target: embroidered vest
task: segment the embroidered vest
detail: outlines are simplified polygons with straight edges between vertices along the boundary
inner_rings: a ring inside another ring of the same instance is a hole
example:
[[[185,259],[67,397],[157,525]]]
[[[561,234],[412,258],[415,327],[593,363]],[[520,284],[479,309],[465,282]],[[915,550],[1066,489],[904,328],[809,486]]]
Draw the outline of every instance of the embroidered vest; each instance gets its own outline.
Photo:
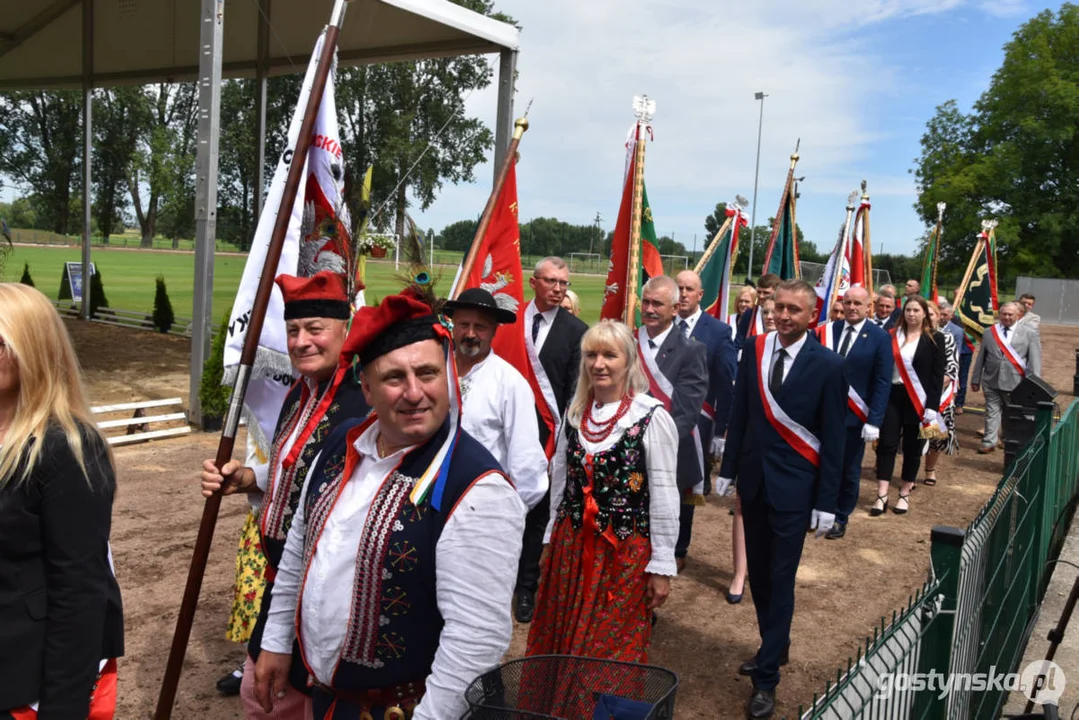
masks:
[[[608,527],[621,542],[635,533],[645,538],[649,538],[649,496],[644,438],[645,433],[655,408],[625,431],[611,448],[593,455],[593,493],[599,508],[595,521],[597,534],[603,534]],[[567,472],[565,493],[557,512],[557,521],[569,516],[571,525],[578,530],[582,528],[585,505],[584,488],[589,484],[585,468],[586,451],[581,443],[578,430],[567,424]]]
[[[283,469],[277,482],[290,481],[287,505],[277,510],[283,514],[282,523],[283,532],[279,538],[262,533],[262,544],[269,565],[274,571],[278,567],[284,550],[285,537],[298,507],[304,482],[314,460],[322,449],[324,443],[339,425],[350,419],[363,419],[369,414],[370,408],[364,398],[359,381],[350,370],[338,387],[331,403],[304,445],[292,467],[288,469]],[[275,465],[283,462],[282,445],[288,440],[305,409],[305,400],[302,383],[296,383],[285,398],[275,432],[269,472],[275,472]],[[319,383],[318,397],[324,392],[330,381]],[[263,508],[262,517],[267,517],[271,509]],[[272,500],[267,495],[263,501],[267,503]],[[317,396],[310,405],[318,403]]]
[[[407,454],[383,482],[372,503],[358,549],[350,619],[341,656],[332,683],[336,689],[352,691],[375,689],[425,679],[430,673],[444,622],[438,608],[436,593],[436,546],[451,511],[476,479],[491,472],[502,471],[487,449],[462,430],[452,455],[443,489],[434,488],[417,507],[408,498],[416,479],[431,462],[448,433],[448,422],[431,440]],[[324,445],[323,457],[313,471],[305,501],[306,534],[303,553],[304,577],[317,547],[318,539],[343,484],[350,430],[356,423],[340,427]],[[431,503],[437,496],[442,498],[437,510]]]

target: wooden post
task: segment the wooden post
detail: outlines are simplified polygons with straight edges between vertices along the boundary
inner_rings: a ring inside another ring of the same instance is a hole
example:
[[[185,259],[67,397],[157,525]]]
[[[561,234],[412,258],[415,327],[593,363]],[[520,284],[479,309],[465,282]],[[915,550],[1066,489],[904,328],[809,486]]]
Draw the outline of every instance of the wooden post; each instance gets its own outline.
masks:
[[[339,31],[343,21],[348,0],[336,0],[326,31],[310,95],[294,149],[290,166],[248,326],[237,375],[214,464],[220,469],[231,459],[244,396],[256,355],[262,328],[274,281],[274,270],[278,266],[291,213],[301,182],[315,120],[335,53]],[[154,720],[169,720],[171,713],[192,626],[221,502],[221,493],[216,493],[206,500],[159,697],[154,716]]]
[[[870,213],[871,207],[869,203],[870,199],[863,180],[863,191],[861,199],[862,203],[866,206],[863,215],[863,248],[865,268],[864,269],[866,280],[866,288],[871,298],[874,291],[874,285],[870,231]]]
[[[699,275],[702,270],[707,264],[718,246],[720,240],[727,231],[736,216],[727,218],[701,257],[693,271]]]
[[[637,139],[635,151],[633,187],[629,245],[629,254],[627,266],[625,310],[623,316],[624,323],[630,328],[634,328],[641,254],[641,232],[643,205],[645,147],[646,142],[641,129],[646,126],[644,121],[638,120],[636,131]]]

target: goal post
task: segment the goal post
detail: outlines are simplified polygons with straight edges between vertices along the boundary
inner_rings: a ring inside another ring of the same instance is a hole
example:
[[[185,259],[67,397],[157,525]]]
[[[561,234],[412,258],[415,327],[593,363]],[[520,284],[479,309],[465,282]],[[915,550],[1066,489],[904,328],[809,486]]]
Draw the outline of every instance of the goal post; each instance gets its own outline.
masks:
[[[688,264],[689,260],[688,256],[680,255],[660,255],[663,265],[665,274],[673,278],[677,274],[682,271],[688,269]]]
[[[607,264],[604,258],[599,254],[574,252],[569,255],[568,267],[571,274],[585,274],[606,275],[607,271]]]

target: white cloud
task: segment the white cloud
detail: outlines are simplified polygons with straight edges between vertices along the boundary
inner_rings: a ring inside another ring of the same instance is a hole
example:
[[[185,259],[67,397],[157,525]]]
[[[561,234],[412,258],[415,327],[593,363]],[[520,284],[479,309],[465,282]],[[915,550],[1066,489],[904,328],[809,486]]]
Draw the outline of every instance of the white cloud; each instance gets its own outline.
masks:
[[[606,227],[612,227],[620,195],[624,136],[633,119],[630,102],[634,94],[647,93],[656,100],[655,141],[648,149],[646,176],[660,231],[688,235],[702,230],[703,218],[716,202],[740,194],[752,196],[760,105],[753,93],[765,91],[758,222],[774,213],[795,141],[802,139],[798,175],[806,175],[806,197],[798,211],[807,232],[818,240],[834,235],[832,215],[841,220],[846,194],[867,176],[873,196],[909,208],[914,199],[913,181],[894,166],[876,178],[880,164],[866,161],[873,144],[887,142],[874,121],[875,100],[896,94],[900,71],[863,40],[865,28],[895,19],[952,10],[961,0],[874,0],[854,6],[844,0],[767,0],[738,7],[702,0],[546,0],[500,0],[496,5],[522,24],[517,113],[533,98],[529,130],[522,141],[518,180],[523,220],[544,214],[588,224],[599,209]],[[492,172],[489,165],[477,170],[478,186],[447,188],[422,219],[434,228],[477,213],[483,207]],[[491,122],[496,115],[494,86],[468,99],[469,112]],[[902,232],[914,238],[920,227],[911,210]],[[831,204],[814,211],[804,207],[808,199]],[[999,5],[1020,0],[990,0]]]

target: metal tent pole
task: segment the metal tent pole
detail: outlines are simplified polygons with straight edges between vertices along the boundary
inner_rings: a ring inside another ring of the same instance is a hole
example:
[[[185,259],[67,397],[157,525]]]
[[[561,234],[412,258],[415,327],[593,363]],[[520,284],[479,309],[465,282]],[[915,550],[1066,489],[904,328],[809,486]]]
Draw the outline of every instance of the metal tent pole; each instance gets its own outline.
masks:
[[[499,79],[497,104],[496,133],[494,156],[493,182],[497,183],[503,167],[506,153],[510,143],[513,130],[513,107],[514,83],[517,55],[517,50],[502,49],[500,53]]]
[[[199,96],[195,215],[196,225],[194,291],[192,323],[190,378],[190,417],[192,422],[201,423],[201,409],[199,397],[202,370],[208,355],[211,338],[214,255],[216,240],[218,157],[220,121],[220,93],[222,57],[224,0],[202,0],[198,86]]]
[[[91,264],[91,217],[92,167],[92,108],[94,41],[93,23],[94,7],[94,0],[82,0],[83,41],[82,76],[83,106],[83,216],[84,226],[82,236],[82,301],[80,313],[83,320],[91,320],[91,297],[90,268]]]
[[[252,232],[256,228],[264,206],[265,169],[266,151],[266,130],[268,67],[267,62],[269,47],[269,20],[271,9],[271,0],[259,0],[259,9],[257,41],[256,92],[255,99],[257,152],[255,174],[255,215],[253,219]]]

